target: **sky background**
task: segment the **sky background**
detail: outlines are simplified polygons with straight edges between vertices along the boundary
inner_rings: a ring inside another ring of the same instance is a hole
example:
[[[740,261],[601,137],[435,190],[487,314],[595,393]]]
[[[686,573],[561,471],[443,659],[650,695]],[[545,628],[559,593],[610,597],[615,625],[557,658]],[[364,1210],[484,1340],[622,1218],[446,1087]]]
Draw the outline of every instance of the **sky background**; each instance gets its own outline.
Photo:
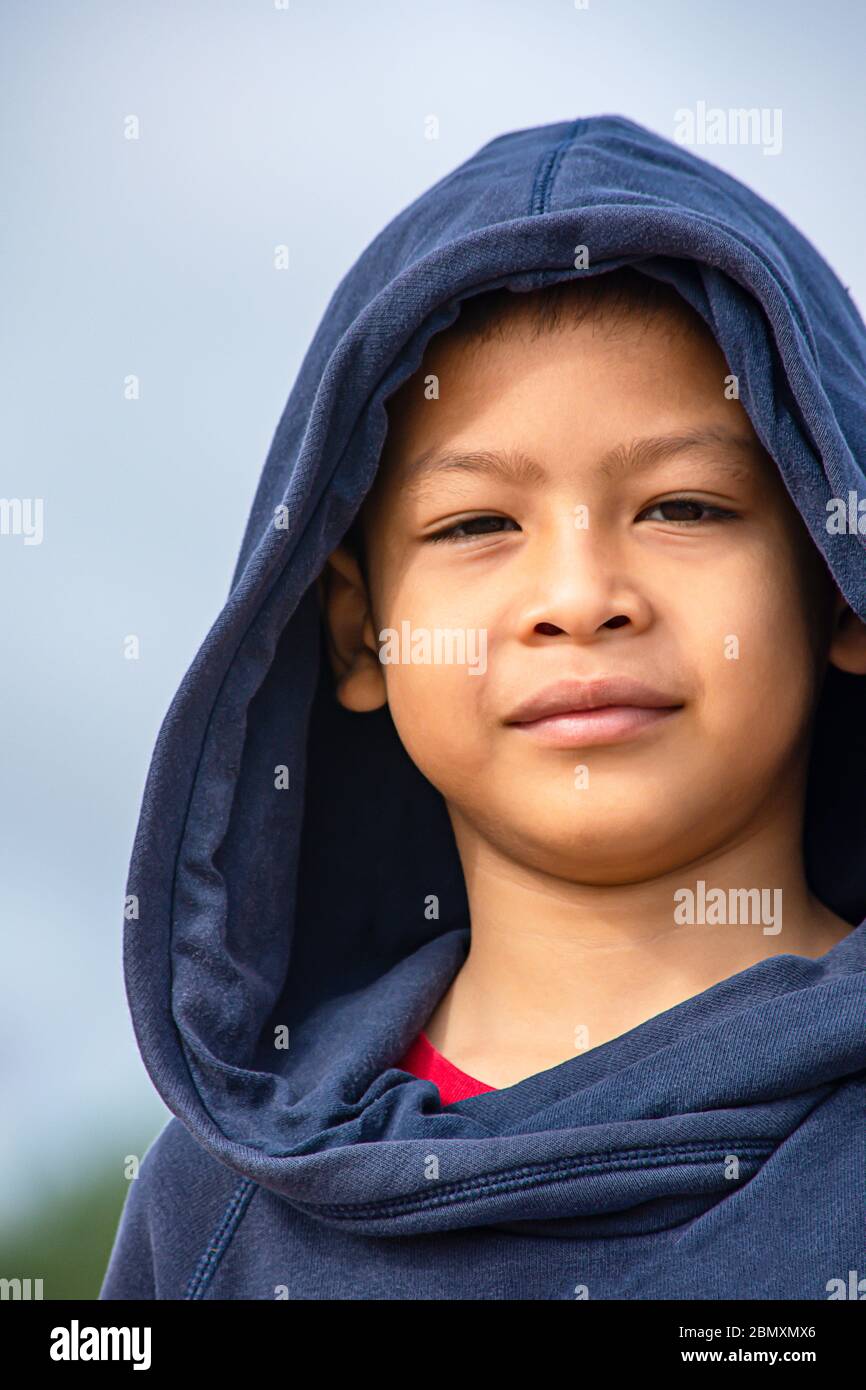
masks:
[[[139,1059],[124,995],[121,958],[123,891],[143,786],[157,730],[180,680],[225,599],[259,471],[304,353],[335,285],[383,225],[423,190],[494,137],[509,130],[593,114],[620,113],[672,138],[680,107],[759,107],[782,111],[782,152],[766,156],[760,146],[722,145],[697,149],[780,207],[828,259],[863,313],[866,297],[863,247],[866,13],[848,0],[725,0],[588,0],[441,0],[434,4],[344,0],[77,0],[5,0],[0,11],[0,178],[3,190],[0,409],[3,497],[44,499],[43,543],[0,534],[2,763],[0,1051],[0,1229],[22,1223],[94,1165],[140,1149],[169,1118]],[[274,269],[274,247],[289,246],[289,270]],[[124,638],[138,636],[140,659],[124,659]],[[124,399],[124,379],[135,373],[141,398]],[[138,141],[123,138],[130,114],[141,123]],[[438,117],[438,139],[424,138],[428,116]]]

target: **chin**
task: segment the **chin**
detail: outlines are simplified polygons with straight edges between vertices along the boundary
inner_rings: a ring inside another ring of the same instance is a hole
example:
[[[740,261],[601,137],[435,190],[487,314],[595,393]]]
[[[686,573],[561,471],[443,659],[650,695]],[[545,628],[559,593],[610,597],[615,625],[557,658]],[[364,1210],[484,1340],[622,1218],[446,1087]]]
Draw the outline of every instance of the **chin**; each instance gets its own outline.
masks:
[[[510,857],[532,864],[543,871],[589,883],[628,882],[651,877],[682,860],[681,852],[689,829],[683,824],[660,824],[657,814],[650,822],[646,817],[624,817],[622,803],[608,815],[595,808],[581,815],[552,814],[549,804],[536,815],[523,816],[519,825],[501,820],[493,838]]]

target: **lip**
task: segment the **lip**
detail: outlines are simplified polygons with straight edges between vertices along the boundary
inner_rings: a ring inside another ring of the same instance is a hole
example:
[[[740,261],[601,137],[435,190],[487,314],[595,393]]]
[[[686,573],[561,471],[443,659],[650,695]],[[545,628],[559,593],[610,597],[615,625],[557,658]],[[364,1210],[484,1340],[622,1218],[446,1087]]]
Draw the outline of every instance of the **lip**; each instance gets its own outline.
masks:
[[[518,705],[504,722],[546,744],[563,747],[622,742],[635,737],[667,720],[683,707],[675,696],[628,677],[610,677],[590,681],[564,680],[547,687]]]

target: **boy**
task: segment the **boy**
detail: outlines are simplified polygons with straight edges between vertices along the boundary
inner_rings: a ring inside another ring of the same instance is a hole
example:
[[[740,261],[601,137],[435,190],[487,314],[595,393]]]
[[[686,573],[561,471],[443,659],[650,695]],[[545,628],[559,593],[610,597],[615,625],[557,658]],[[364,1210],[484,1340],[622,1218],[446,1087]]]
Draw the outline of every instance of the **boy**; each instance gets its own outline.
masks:
[[[727,366],[710,332],[674,291],[626,270],[517,297],[506,290],[479,297],[434,344],[420,371],[399,391],[377,482],[361,513],[369,579],[342,546],[332,557],[328,607],[338,699],[350,710],[388,706],[404,748],[445,799],[466,880],[472,932],[470,956],[434,1012],[424,1035],[452,1064],[501,1088],[568,1059],[578,1046],[597,1046],[779,950],[817,958],[852,929],[807,889],[800,843],[812,715],[829,658],[841,670],[866,672],[866,629],[842,598],[741,405],[723,394]],[[686,878],[711,880],[716,889],[772,881],[785,921],[745,923],[738,930],[684,931],[674,910],[676,889]],[[489,676],[477,682],[458,664],[384,663],[377,634],[397,630],[406,614],[421,631],[478,626],[486,633]],[[603,693],[593,703],[632,712],[617,719],[581,712],[583,688],[621,674],[656,687],[660,698]],[[504,465],[506,454],[546,460],[546,474]],[[433,374],[440,396],[429,402],[423,382]],[[590,523],[580,529],[573,515],[583,503]]]
[[[126,984],[143,1058],[175,1116],[149,1150],[124,1210],[102,1298],[846,1298],[863,1252],[866,1070],[866,879],[859,850],[866,752],[858,708],[866,666],[866,569],[859,530],[830,527],[839,498],[857,519],[866,333],[837,279],[779,214],[713,167],[618,117],[501,136],[394,220],[340,285],[306,360],[269,454],[229,601],[173,703],[154,758],[129,880],[139,915],[125,929]]]

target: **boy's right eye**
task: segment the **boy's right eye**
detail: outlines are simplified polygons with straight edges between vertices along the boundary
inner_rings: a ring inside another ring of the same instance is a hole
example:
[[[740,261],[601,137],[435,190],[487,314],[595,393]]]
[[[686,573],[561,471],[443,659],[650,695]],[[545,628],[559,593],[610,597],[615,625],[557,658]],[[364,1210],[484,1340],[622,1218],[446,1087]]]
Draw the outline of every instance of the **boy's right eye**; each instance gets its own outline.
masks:
[[[487,534],[496,534],[501,526],[510,526],[514,529],[519,530],[519,526],[510,518],[503,516],[491,514],[468,518],[444,528],[426,537],[426,540],[433,542],[444,541],[457,541]]]

